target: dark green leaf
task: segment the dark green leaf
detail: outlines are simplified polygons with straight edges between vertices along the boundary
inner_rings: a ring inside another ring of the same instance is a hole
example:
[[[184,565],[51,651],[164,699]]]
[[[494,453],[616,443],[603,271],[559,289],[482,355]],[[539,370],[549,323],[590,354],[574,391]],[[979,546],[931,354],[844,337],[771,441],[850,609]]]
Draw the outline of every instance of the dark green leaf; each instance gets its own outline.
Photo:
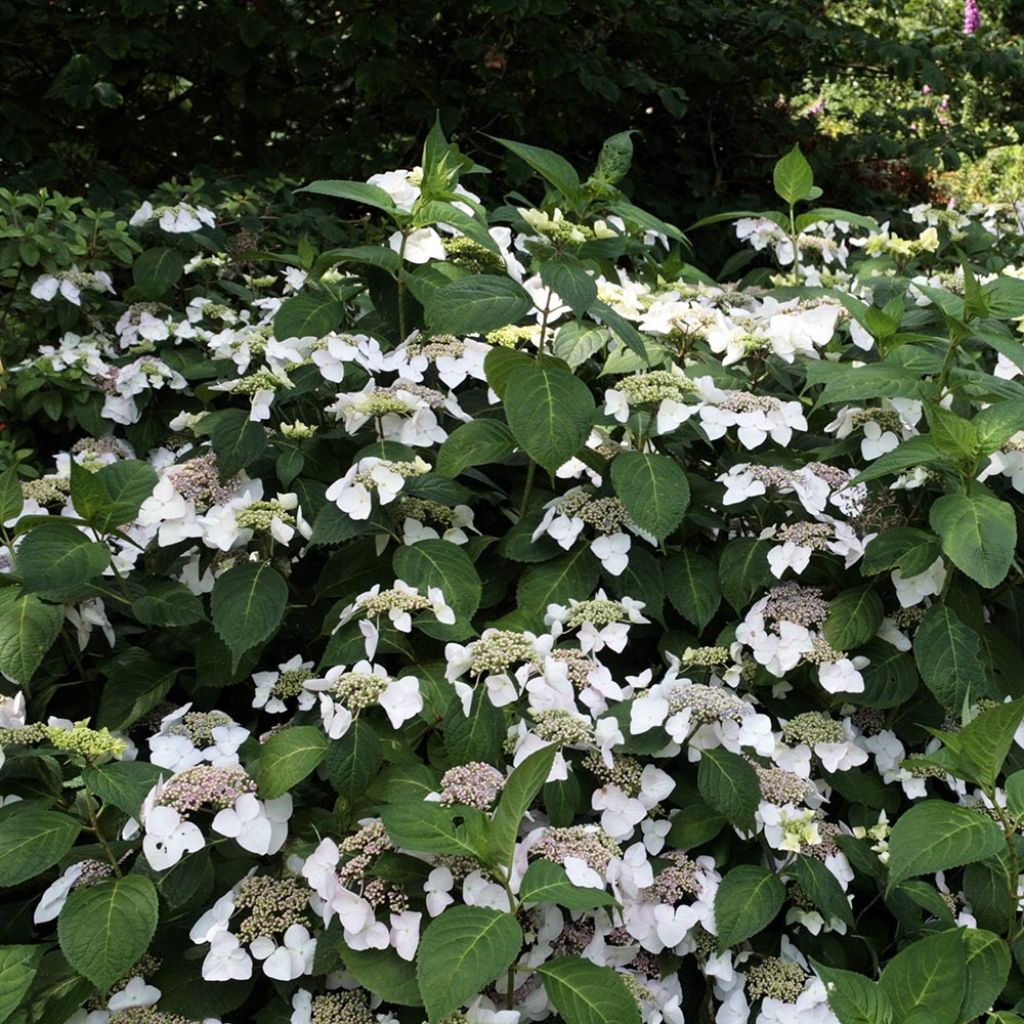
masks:
[[[428,924],[422,935],[417,953],[417,979],[430,1022],[435,1024],[482,990],[514,961],[522,947],[523,933],[514,915],[480,907],[456,906],[448,909]]]
[[[994,821],[978,811],[937,799],[931,799],[917,803],[899,818],[892,830],[889,842],[889,890],[905,879],[948,869],[983,860],[999,852],[1005,846],[1002,831]]]
[[[589,388],[568,371],[550,367],[531,366],[514,370],[508,380],[503,399],[510,429],[517,442],[530,457],[542,467],[553,472],[577,453],[586,440],[596,416],[595,402]]]
[[[681,522],[689,503],[690,491],[686,475],[674,460],[664,455],[635,452],[622,452],[611,461],[611,478],[616,493],[625,505],[635,523],[660,541],[669,535]]]
[[[546,961],[537,971],[543,979],[546,993],[565,1024],[640,1024],[641,1019],[636,1000],[627,988],[621,976],[612,968],[598,965],[582,958],[562,957]]]
[[[714,905],[720,947],[724,949],[735,946],[758,933],[769,924],[781,908],[785,897],[785,888],[776,876],[760,866],[745,864],[732,868],[723,878],[716,893]]]

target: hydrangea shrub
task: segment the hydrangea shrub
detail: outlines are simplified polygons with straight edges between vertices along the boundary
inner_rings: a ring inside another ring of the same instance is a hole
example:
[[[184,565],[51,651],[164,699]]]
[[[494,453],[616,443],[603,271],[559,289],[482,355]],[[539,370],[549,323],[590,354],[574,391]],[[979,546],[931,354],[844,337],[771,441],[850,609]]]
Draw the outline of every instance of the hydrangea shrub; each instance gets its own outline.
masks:
[[[0,480],[4,586],[0,591],[0,1020],[20,1024],[467,1024],[683,1024],[957,1024],[1024,1021],[1020,888],[1024,794],[1024,619],[1017,523],[1024,484],[1024,274],[1016,209],[912,210],[902,230],[826,206],[798,149],[775,168],[781,212],[730,212],[747,250],[717,284],[685,260],[692,240],[635,204],[618,188],[632,157],[628,132],[610,138],[589,178],[551,152],[507,141],[544,188],[485,211],[470,187],[477,168],[434,130],[418,167],[355,181],[317,181],[304,191],[374,212],[386,242],[322,251],[304,237],[292,252],[263,253],[259,277],[216,249],[217,209],[155,198],[118,228],[136,255],[131,276],[89,265],[87,251],[31,280],[51,336],[6,369],[5,408],[22,447]],[[50,428],[18,417],[26,407],[55,409]]]

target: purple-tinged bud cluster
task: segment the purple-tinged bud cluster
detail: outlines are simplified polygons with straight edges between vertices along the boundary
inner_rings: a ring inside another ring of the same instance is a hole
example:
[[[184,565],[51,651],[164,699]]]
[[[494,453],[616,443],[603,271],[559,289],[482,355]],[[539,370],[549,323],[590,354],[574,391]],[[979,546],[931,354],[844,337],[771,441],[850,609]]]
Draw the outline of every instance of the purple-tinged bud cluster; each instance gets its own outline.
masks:
[[[828,616],[829,603],[824,597],[822,591],[816,587],[805,587],[795,583],[787,583],[769,590],[764,611],[765,620],[786,621],[806,627],[820,626]]]
[[[445,806],[461,804],[483,810],[489,809],[505,783],[504,775],[493,767],[481,762],[471,762],[464,765],[455,766],[444,773],[441,780],[441,803]]]
[[[231,807],[242,794],[255,794],[257,790],[256,782],[239,766],[216,767],[208,764],[201,764],[175,774],[165,785],[160,795],[160,804],[174,808],[184,817],[206,805],[218,810]]]

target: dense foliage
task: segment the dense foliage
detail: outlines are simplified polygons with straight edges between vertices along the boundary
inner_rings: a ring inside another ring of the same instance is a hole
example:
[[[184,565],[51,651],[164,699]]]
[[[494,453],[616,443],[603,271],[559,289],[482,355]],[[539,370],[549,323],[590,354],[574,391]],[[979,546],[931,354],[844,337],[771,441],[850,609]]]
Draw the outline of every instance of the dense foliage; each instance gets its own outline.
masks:
[[[309,238],[272,252],[228,250],[223,225],[254,210],[151,197],[126,221],[101,210],[79,216],[48,200],[4,239],[10,304],[23,352],[8,360],[0,613],[0,1020],[23,1024],[179,1024],[183,1021],[636,1024],[640,1022],[935,1024],[1024,1020],[1020,891],[1024,794],[1024,603],[1018,522],[1024,474],[1023,234],[1013,208],[913,209],[908,234],[826,205],[798,148],[774,167],[781,212],[724,214],[755,256],[742,283],[714,283],[683,260],[680,232],[627,200],[617,188],[632,158],[629,135],[612,136],[589,177],[546,149],[502,143],[540,176],[490,210],[474,196],[479,170],[434,128],[415,170],[313,183],[293,201],[372,215],[382,243],[328,249]],[[14,271],[24,245],[38,246],[35,271]]]
[[[568,3],[563,0],[415,0],[327,5],[309,0],[209,0],[197,5],[158,0],[117,0],[113,3],[7,0],[0,9],[7,30],[0,54],[0,150],[8,184],[120,195],[126,185],[146,189],[173,177],[245,180],[273,175],[365,177],[384,168],[415,163],[419,140],[437,112],[463,149],[516,185],[527,172],[489,136],[527,138],[582,163],[592,161],[609,127],[638,129],[643,160],[633,185],[656,211],[684,223],[741,195],[768,197],[764,187],[774,160],[798,140],[813,149],[819,176],[834,202],[861,198],[865,184],[883,206],[895,196],[925,197],[926,173],[997,143],[1015,142],[1022,115],[1021,7],[1012,0],[984,0],[980,30],[966,37],[961,0],[843,0],[590,0]]]

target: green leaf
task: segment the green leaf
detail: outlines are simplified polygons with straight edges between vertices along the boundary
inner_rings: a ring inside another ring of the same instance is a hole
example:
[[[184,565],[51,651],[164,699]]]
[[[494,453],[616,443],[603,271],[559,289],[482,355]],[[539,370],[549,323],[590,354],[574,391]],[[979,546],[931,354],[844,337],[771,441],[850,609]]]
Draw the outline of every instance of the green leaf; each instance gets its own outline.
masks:
[[[608,587],[613,597],[621,600],[624,596],[644,601],[644,614],[663,624],[665,592],[661,560],[646,547],[633,546],[629,554],[629,562],[625,569],[616,577],[605,573]]]
[[[0,1022],[6,1021],[19,1005],[32,983],[44,951],[44,947],[29,945],[0,945]]]
[[[59,635],[65,619],[61,606],[45,604],[34,595],[24,594],[4,601],[0,606],[0,672],[23,686],[29,683],[44,657]]]
[[[522,449],[543,468],[553,472],[572,457],[584,445],[596,415],[594,399],[587,385],[567,371],[552,367],[532,366],[514,370],[509,377],[503,400],[511,432]]]
[[[163,957],[163,963],[158,972],[149,981],[161,991],[159,1013],[180,1015],[186,1019],[210,1015],[234,1017],[234,1013],[247,999],[255,984],[255,979],[223,981],[212,984],[203,981],[200,962],[180,956]]]
[[[792,150],[776,163],[773,172],[773,182],[776,193],[787,203],[791,205],[811,197],[814,182],[812,169],[800,150],[799,146],[795,145]]]
[[[889,842],[889,890],[893,889],[903,880],[983,860],[999,852],[1006,845],[1001,829],[994,821],[978,811],[940,800],[932,799],[917,803],[899,818],[892,830]]]
[[[850,927],[854,927],[854,918],[852,910],[842,887],[835,877],[822,861],[806,856],[798,856],[791,866],[796,880],[827,922],[831,918],[837,918]]]
[[[594,280],[577,261],[569,257],[563,257],[550,260],[541,264],[540,275],[544,284],[558,295],[572,310],[576,317],[583,316],[598,296],[597,286]]]
[[[546,962],[537,969],[548,997],[565,1024],[640,1024],[641,1019],[636,1000],[627,988],[621,976],[612,968],[595,964],[585,959],[574,957],[560,957]]]
[[[94,992],[94,986],[72,969],[59,950],[55,949],[43,956],[32,984],[20,1010],[10,1019],[10,1024],[50,1024],[54,1021],[66,1021]]]
[[[812,965],[827,986],[829,1004],[841,1024],[890,1024],[893,1020],[893,1009],[888,997],[879,984],[856,973],[827,966],[812,960]]]
[[[777,877],[761,866],[745,864],[732,868],[723,878],[716,893],[714,907],[720,945],[722,949],[732,947],[758,933],[769,924],[781,908],[785,898],[785,888]]]
[[[742,757],[722,748],[702,750],[698,773],[698,788],[701,796],[708,805],[737,827],[749,832],[754,826],[754,814],[761,798],[760,788],[757,775],[753,767]]]
[[[1014,741],[1014,736],[1024,716],[1024,698],[1007,703],[999,704],[983,711],[974,719],[960,730],[958,735],[960,760],[963,767],[976,781],[986,788],[994,787],[1005,760]]]
[[[577,545],[574,549],[557,558],[539,565],[531,565],[520,578],[517,588],[517,601],[519,608],[528,611],[535,621],[541,621],[549,603],[567,604],[570,598],[582,600],[591,597],[599,577],[599,564],[586,545]]]
[[[921,675],[928,687],[944,707],[958,712],[967,700],[974,700],[986,693],[988,685],[984,673],[980,639],[977,633],[962,622],[951,608],[942,604],[934,604],[925,614],[913,640],[915,660]]]
[[[261,796],[267,799],[275,799],[283,795],[315,770],[327,753],[328,739],[318,726],[300,725],[290,727],[274,734],[262,745],[255,773]]]
[[[699,630],[703,630],[718,610],[721,600],[721,591],[717,569],[711,559],[686,549],[670,554],[664,568],[665,591],[675,610]]]
[[[964,945],[957,930],[950,930],[923,939],[907,947],[890,960],[881,974],[879,984],[888,997],[894,1011],[896,1021],[905,1021],[916,1011],[927,1011],[929,1024],[955,1024],[965,990]]]
[[[217,457],[217,465],[222,476],[230,476],[249,466],[258,459],[267,446],[266,430],[258,423],[251,421],[247,412],[240,409],[227,409],[212,414],[203,424],[209,424],[211,444]]]
[[[849,652],[865,644],[875,637],[884,616],[884,607],[880,597],[868,586],[844,591],[831,600],[827,619],[824,626],[824,636],[829,644],[838,651]]]
[[[106,764],[84,768],[82,778],[89,791],[100,797],[105,804],[109,804],[133,817],[138,818],[143,801],[153,787],[165,772],[155,765],[142,761],[117,761]]]
[[[50,591],[67,590],[81,586],[101,573],[109,565],[110,553],[106,545],[91,540],[75,526],[55,521],[41,524],[31,529],[17,548],[16,557],[17,568],[24,580],[26,591]]]
[[[505,731],[504,718],[501,711],[492,704],[485,685],[474,690],[469,716],[464,715],[460,701],[453,701],[444,716],[443,727],[445,749],[453,763],[466,763],[473,761],[495,764],[499,762]]]
[[[135,260],[132,269],[133,280],[136,286],[147,299],[159,299],[181,279],[184,271],[184,260],[179,250],[169,247],[159,247],[142,252]]]
[[[573,205],[580,199],[581,191],[579,176],[570,163],[558,154],[545,149],[495,137],[495,141],[504,146],[552,185]]]
[[[989,454],[1000,449],[1005,442],[1024,425],[1024,399],[1011,399],[997,402],[978,412],[972,421],[976,434],[979,451],[983,454]]]
[[[308,193],[344,199],[356,202],[392,213],[398,212],[395,204],[390,195],[381,187],[358,181],[330,179],[328,180],[317,180],[295,191],[299,193]]]
[[[899,474],[919,466],[927,466],[941,460],[941,455],[929,435],[916,435],[902,442],[898,447],[874,460],[867,469],[862,470],[850,483],[855,484],[866,482],[888,475]]]
[[[1019,770],[1009,775],[1004,782],[1004,788],[1007,798],[1007,807],[1017,816],[1024,815],[1024,770]]]
[[[500,251],[498,244],[490,234],[486,225],[479,219],[468,214],[451,203],[437,200],[423,203],[418,209],[414,223],[416,227],[442,223],[455,228],[482,247],[489,250],[497,256]],[[494,269],[500,272],[502,265],[497,257],[494,261]]]
[[[550,902],[571,910],[588,910],[603,906],[612,906],[615,902],[614,898],[602,889],[580,887],[573,884],[562,866],[546,860],[536,860],[531,863],[522,879],[519,898],[523,903],[535,903]]]
[[[441,539],[429,539],[398,548],[393,559],[393,566],[396,576],[426,595],[429,588],[436,587],[440,589],[448,605],[454,610],[457,622],[453,627],[418,619],[416,625],[424,632],[441,639],[452,638],[456,635],[465,636],[469,621],[476,612],[481,600],[482,587],[479,575],[463,547]]]
[[[625,505],[632,519],[640,528],[653,535],[659,542],[672,533],[682,520],[689,502],[690,492],[687,477],[675,460],[665,455],[635,452],[621,452],[611,461],[611,478],[615,492]]]
[[[453,478],[465,469],[499,461],[512,453],[515,447],[515,441],[507,425],[497,419],[476,419],[460,426],[451,432],[438,451],[435,470],[444,476]]]
[[[876,641],[865,648],[861,653],[870,658],[870,664],[860,671],[865,685],[863,693],[854,695],[857,705],[884,709],[897,707],[910,699],[918,688],[920,680],[913,659],[907,654],[899,651],[884,641]]]
[[[955,927],[955,922],[952,913],[935,886],[924,881],[916,880],[902,882],[898,887],[895,896],[900,897],[907,897],[946,927]]]
[[[328,777],[336,793],[351,801],[364,792],[378,776],[383,760],[383,747],[375,730],[363,717],[355,719],[341,739],[330,743],[323,764]]]
[[[533,307],[533,300],[523,287],[510,278],[493,275],[473,275],[452,282],[436,290],[425,303],[424,314],[432,330],[440,334],[450,333],[460,336],[468,334],[484,334],[518,321],[527,315]]]
[[[382,269],[393,275],[397,275],[402,263],[398,253],[391,249],[380,246],[367,245],[334,249],[326,251],[319,256],[313,266],[313,276],[321,276],[333,267],[340,264],[353,263],[367,265]]]
[[[631,137],[634,131],[624,131],[615,134],[606,139],[602,146],[595,171],[595,177],[608,184],[614,184],[621,180],[628,172],[632,161],[633,151],[633,146]]]
[[[929,514],[930,525],[940,537],[943,551],[961,571],[984,587],[995,587],[1005,578],[1013,558],[1017,540],[1016,520],[1013,508],[1009,503],[983,494],[949,494],[941,497],[932,504]]]
[[[456,906],[447,909],[427,925],[422,935],[417,953],[417,978],[430,1023],[434,1024],[457,1009],[483,989],[513,962],[522,948],[524,933],[513,915],[480,907]]]
[[[454,263],[448,262],[433,261],[419,266],[414,270],[403,272],[402,279],[414,299],[423,307],[438,290],[446,286],[451,282],[472,276],[470,272]],[[391,316],[392,322],[397,316],[397,296],[384,293],[380,297],[395,304]]]
[[[610,329],[622,344],[628,349],[640,357],[645,366],[649,361],[646,342],[644,337],[635,327],[632,323],[603,301],[597,300],[590,305],[588,312],[591,316],[599,320]]]
[[[523,760],[521,764],[512,771],[502,791],[499,803],[492,819],[489,837],[489,844],[498,864],[510,871],[513,854],[520,824],[524,815],[546,781],[558,749],[557,745],[552,744],[535,751]]]
[[[146,951],[155,932],[158,916],[158,897],[153,883],[143,875],[133,874],[121,878],[104,880],[93,886],[72,890],[58,920],[58,934],[61,948],[69,963],[103,992],[137,962]]]
[[[939,539],[928,531],[912,527],[896,527],[881,532],[867,544],[861,564],[862,574],[868,576],[898,567],[904,578],[916,575],[930,567],[940,555]]]
[[[1011,319],[1024,315],[1024,282],[1017,278],[1002,274],[982,287],[989,316],[1001,320]]]
[[[247,562],[229,569],[217,578],[211,596],[212,621],[217,634],[228,646],[236,663],[244,653],[270,637],[281,621],[288,599],[288,586],[279,573],[268,564]]]
[[[537,365],[525,352],[502,347],[495,347],[485,356],[484,367],[487,383],[500,399],[504,399],[506,389],[512,373],[516,370]]]
[[[977,447],[977,434],[971,423],[953,413],[939,407],[927,407],[930,427],[930,436],[937,450],[958,459],[967,459],[972,458]]]
[[[1005,985],[1009,975],[1011,958],[1007,944],[1000,936],[985,930],[973,928],[964,928],[959,931],[965,948],[966,989],[957,1019],[959,1021],[971,1021],[992,1007]]]
[[[70,850],[80,831],[80,824],[68,815],[59,812],[28,807],[24,809],[17,808],[6,814],[0,827],[0,887],[11,887],[37,875],[56,863]]]
[[[827,207],[816,207],[800,215],[797,219],[796,223],[798,231],[803,231],[812,224],[822,221],[844,221],[864,228],[871,232],[877,232],[878,223],[874,218],[857,214],[847,210]]]
[[[552,351],[555,356],[563,360],[572,368],[576,368],[592,356],[604,350],[608,345],[611,335],[607,328],[574,320],[566,323],[559,327],[552,343]]]
[[[4,523],[19,516],[22,510],[24,502],[20,478],[17,471],[17,467],[13,466],[0,475],[0,523]]]
[[[273,324],[274,337],[280,340],[311,337],[319,339],[333,331],[342,323],[345,315],[345,306],[330,294],[308,292],[304,291],[300,294],[286,299],[281,305],[274,317]]]
[[[742,611],[758,589],[774,580],[766,555],[772,546],[769,541],[749,538],[738,538],[728,542],[722,551],[718,568],[722,592],[729,604],[738,612]]]
[[[685,234],[676,226],[663,220],[636,206],[623,198],[618,198],[610,201],[607,206],[611,211],[620,215],[628,225],[635,225],[647,231],[659,232],[674,240],[688,244]],[[713,283],[710,278],[704,283]]]
[[[113,729],[122,729],[138,720],[166,697],[180,669],[157,661],[140,647],[128,647],[107,660],[103,670],[107,680],[100,699],[97,720],[97,726]]]
[[[187,626],[206,619],[201,600],[184,584],[171,580],[158,580],[147,584],[145,595],[135,600],[132,605],[132,614],[143,624],[161,627]]]
[[[398,847],[417,852],[453,854],[478,859],[481,851],[469,835],[465,826],[456,822],[457,817],[474,818],[481,822],[482,815],[469,809],[450,809],[428,801],[395,802],[381,808],[381,819],[390,838]]]
[[[91,478],[102,488],[103,497],[102,506],[87,513],[80,509],[76,500],[76,509],[101,531],[106,532],[132,521],[137,514],[141,505],[152,493],[158,482],[158,476],[149,464],[138,460],[123,460],[100,468]]]
[[[379,949],[353,950],[341,942],[340,954],[345,967],[362,987],[388,1002],[403,1006],[423,1006],[417,983],[414,964],[402,959],[392,948]]]
[[[671,848],[691,849],[708,842],[720,833],[727,823],[725,818],[713,810],[701,800],[694,799],[671,818],[672,824],[666,840]]]

